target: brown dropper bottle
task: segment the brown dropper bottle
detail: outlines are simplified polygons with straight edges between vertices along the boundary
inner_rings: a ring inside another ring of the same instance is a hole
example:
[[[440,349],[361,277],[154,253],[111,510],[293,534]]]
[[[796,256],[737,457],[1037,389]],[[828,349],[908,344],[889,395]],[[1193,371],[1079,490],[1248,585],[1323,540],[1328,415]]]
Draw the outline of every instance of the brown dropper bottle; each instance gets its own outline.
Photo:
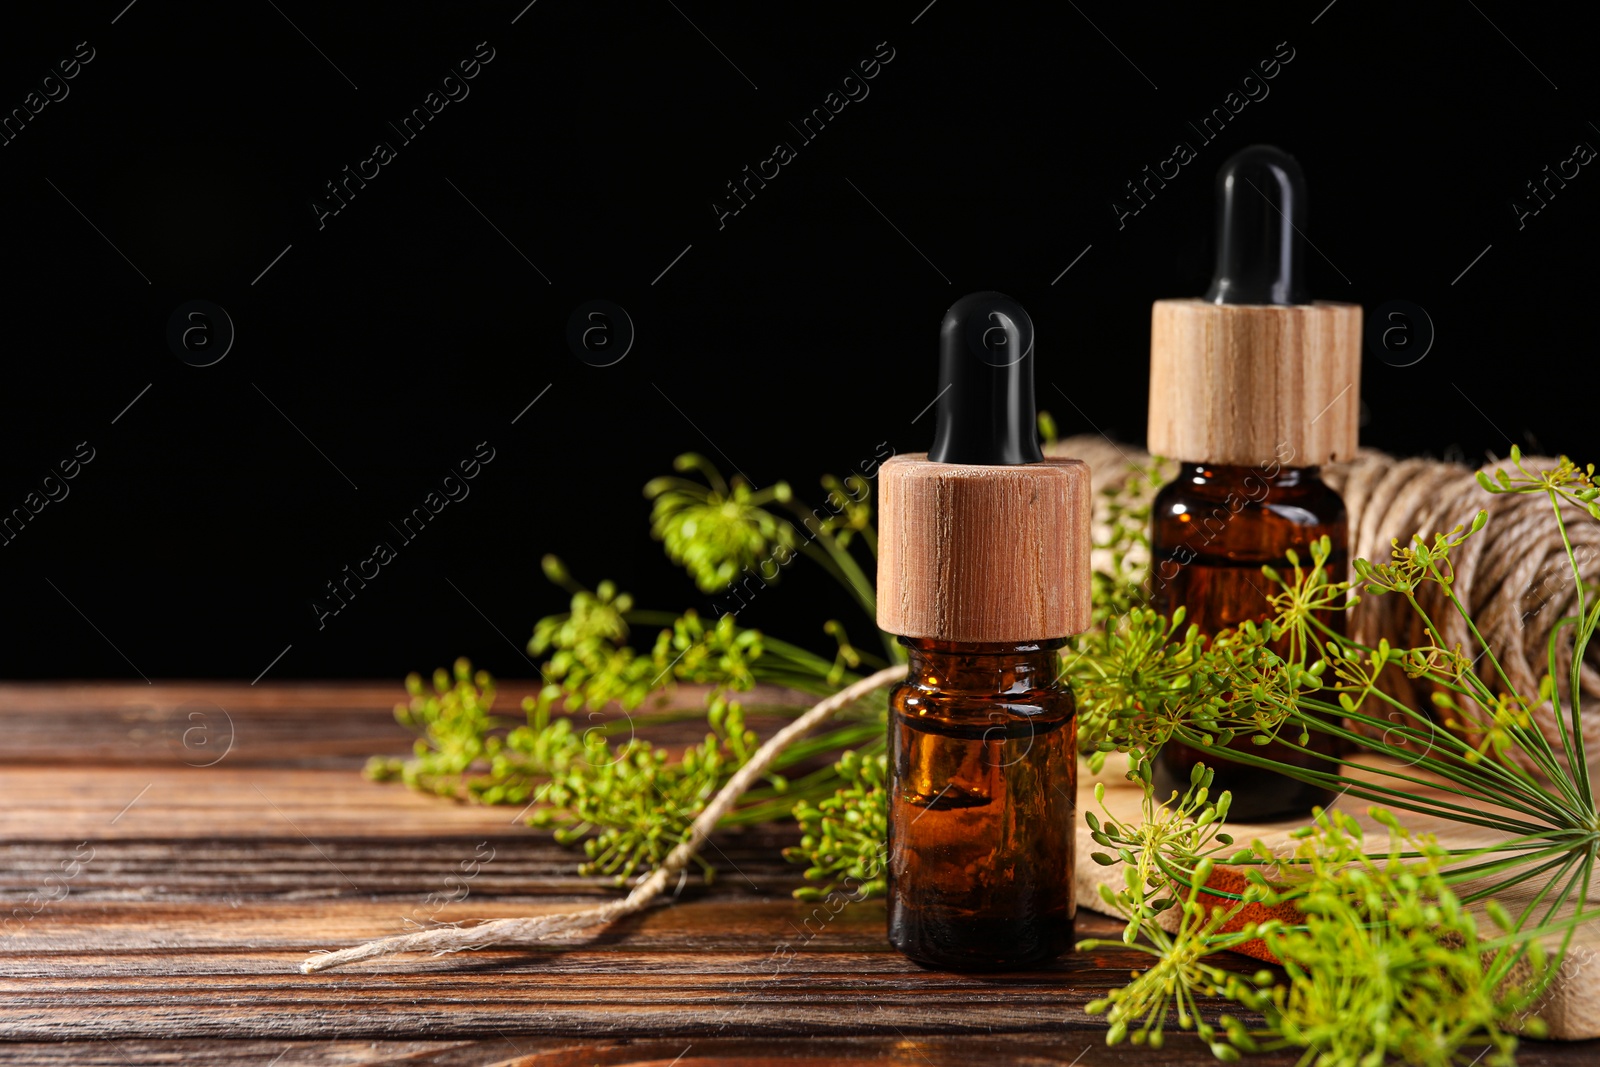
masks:
[[[1289,550],[1308,562],[1312,543],[1327,535],[1333,548],[1326,565],[1333,581],[1346,577],[1347,523],[1343,501],[1320,477],[1321,465],[1351,458],[1357,448],[1361,315],[1359,305],[1309,301],[1302,276],[1306,199],[1303,175],[1292,155],[1262,144],[1235,153],[1218,172],[1218,251],[1215,277],[1204,299],[1159,300],[1153,306],[1148,446],[1151,453],[1179,461],[1180,471],[1152,503],[1152,600],[1162,613],[1185,607],[1186,619],[1207,634],[1270,615],[1270,588],[1261,566],[1287,567]],[[1189,786],[1191,767],[1202,759],[1217,772],[1211,792],[1232,791],[1231,818],[1243,820],[1297,816],[1332,798],[1322,787],[1228,760],[1173,742],[1163,747],[1155,766],[1158,795]],[[1234,744],[1281,762],[1318,771],[1334,771],[1332,737],[1315,731],[1305,749],[1280,740],[1262,748],[1241,737]],[[1332,611],[1322,621],[1337,629],[1343,614]]]
[[[1090,481],[1085,463],[1042,456],[1036,437],[1030,319],[1020,305],[998,293],[976,293],[957,301],[946,314],[941,333],[941,384],[936,439],[928,454],[896,456],[881,467],[877,623],[900,638],[908,651],[909,675],[890,695],[888,918],[890,942],[913,961],[936,970],[1008,970],[1040,965],[1068,950],[1072,943],[1077,724],[1072,693],[1061,677],[1058,648],[1089,625]]]

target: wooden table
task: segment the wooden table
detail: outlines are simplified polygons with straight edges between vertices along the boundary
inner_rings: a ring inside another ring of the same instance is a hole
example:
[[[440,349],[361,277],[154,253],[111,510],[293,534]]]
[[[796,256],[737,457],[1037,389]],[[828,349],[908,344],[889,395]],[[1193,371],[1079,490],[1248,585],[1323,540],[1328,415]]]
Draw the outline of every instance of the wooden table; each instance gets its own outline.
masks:
[[[1163,1050],[1105,1046],[1103,1021],[1082,1009],[1145,958],[1125,949],[1070,956],[1046,972],[976,977],[920,971],[886,947],[882,902],[855,903],[803,935],[813,909],[790,898],[799,874],[778,855],[793,829],[770,828],[720,835],[708,854],[720,870],[716,884],[685,883],[676,901],[590,938],[536,952],[488,951],[451,959],[403,957],[305,977],[295,969],[308,952],[402,931],[408,924],[522,915],[605,899],[614,892],[575,875],[576,853],[521,825],[513,810],[454,804],[363,780],[358,771],[369,753],[404,753],[411,738],[391,719],[397,685],[10,685],[0,686],[0,896],[11,919],[0,940],[0,1062],[34,1064],[298,1064],[533,1065],[761,1063],[900,1064],[1163,1064],[1215,1062],[1192,1037],[1172,1037]],[[1595,1063],[1600,1044],[1525,1043],[1523,1065]],[[1080,912],[1082,935],[1117,936],[1119,923]],[[1287,1065],[1287,1055],[1246,1062]]]

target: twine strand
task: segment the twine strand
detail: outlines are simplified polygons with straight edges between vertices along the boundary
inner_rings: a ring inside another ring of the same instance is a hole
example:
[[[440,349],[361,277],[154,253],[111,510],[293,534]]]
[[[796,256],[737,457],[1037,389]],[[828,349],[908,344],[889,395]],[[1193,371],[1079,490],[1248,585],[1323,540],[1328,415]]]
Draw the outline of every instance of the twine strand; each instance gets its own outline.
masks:
[[[907,667],[898,665],[883,669],[822,700],[766,741],[745,765],[740,768],[693,821],[685,838],[670,852],[666,860],[624,898],[593,907],[541,916],[490,920],[470,926],[444,926],[415,933],[382,938],[346,949],[312,955],[299,968],[306,974],[377,957],[406,952],[445,953],[499,945],[524,946],[538,945],[557,935],[596,928],[644,910],[659,896],[673,877],[683,871],[720,820],[769,768],[778,755],[791,743],[840,710],[883,685],[904,678]]]

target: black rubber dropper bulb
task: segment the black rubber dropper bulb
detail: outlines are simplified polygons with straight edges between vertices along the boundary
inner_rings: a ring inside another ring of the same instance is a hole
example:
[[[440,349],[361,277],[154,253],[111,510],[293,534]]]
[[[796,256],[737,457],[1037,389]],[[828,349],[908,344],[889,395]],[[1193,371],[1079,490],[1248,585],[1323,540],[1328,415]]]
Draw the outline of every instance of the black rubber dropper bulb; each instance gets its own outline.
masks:
[[[940,389],[935,440],[928,453],[929,461],[958,464],[1015,465],[1043,461],[1038,441],[1033,374],[1033,325],[1026,311],[1014,300],[998,292],[978,292],[963,297],[947,310],[941,329]]]
[[[1204,299],[1219,304],[1293,305],[1310,303],[1302,273],[1302,245],[1306,220],[1307,198],[1303,173],[1293,156],[1271,145],[1253,145],[1239,151],[1224,163],[1217,175],[1218,246],[1214,277]]]

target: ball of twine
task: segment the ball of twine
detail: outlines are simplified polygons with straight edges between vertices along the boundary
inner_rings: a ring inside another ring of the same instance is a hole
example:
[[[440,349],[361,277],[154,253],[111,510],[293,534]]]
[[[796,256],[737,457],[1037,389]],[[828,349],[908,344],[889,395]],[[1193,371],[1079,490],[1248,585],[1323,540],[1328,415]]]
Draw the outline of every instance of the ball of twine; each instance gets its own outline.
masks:
[[[1460,464],[1428,459],[1402,459],[1364,448],[1351,462],[1325,467],[1321,475],[1343,498],[1348,512],[1350,557],[1388,563],[1395,541],[1406,547],[1419,534],[1431,545],[1433,534],[1468,525],[1481,509],[1490,513],[1487,528],[1453,551],[1454,591],[1493,653],[1487,656],[1464,618],[1451,607],[1434,584],[1425,585],[1418,598],[1446,645],[1478,657],[1474,669],[1491,690],[1535,694],[1547,666],[1550,635],[1558,622],[1576,611],[1577,587],[1548,498],[1540,494],[1488,494],[1477,484],[1474,470]],[[1099,508],[1103,506],[1102,488],[1133,485],[1151,468],[1149,454],[1092,434],[1056,441],[1048,453],[1083,459],[1091,468]],[[1347,632],[1355,641],[1374,646],[1381,637],[1401,648],[1426,644],[1425,624],[1402,596],[1364,596],[1350,613]],[[1600,580],[1600,526],[1570,505],[1561,513],[1581,574],[1588,584]],[[1582,703],[1581,727],[1587,751],[1595,753],[1600,742],[1600,646],[1592,646],[1580,672]],[[1432,686],[1391,669],[1382,678],[1385,691],[1413,709],[1432,713]],[[1561,750],[1553,706],[1547,700],[1528,710],[1557,753]],[[1558,684],[1571,673],[1571,641],[1557,642]],[[1522,459],[1530,470],[1555,466],[1556,459],[1535,456]],[[1483,740],[1469,723],[1457,728],[1476,745]],[[1504,463],[1491,463],[1482,468],[1491,474]]]

